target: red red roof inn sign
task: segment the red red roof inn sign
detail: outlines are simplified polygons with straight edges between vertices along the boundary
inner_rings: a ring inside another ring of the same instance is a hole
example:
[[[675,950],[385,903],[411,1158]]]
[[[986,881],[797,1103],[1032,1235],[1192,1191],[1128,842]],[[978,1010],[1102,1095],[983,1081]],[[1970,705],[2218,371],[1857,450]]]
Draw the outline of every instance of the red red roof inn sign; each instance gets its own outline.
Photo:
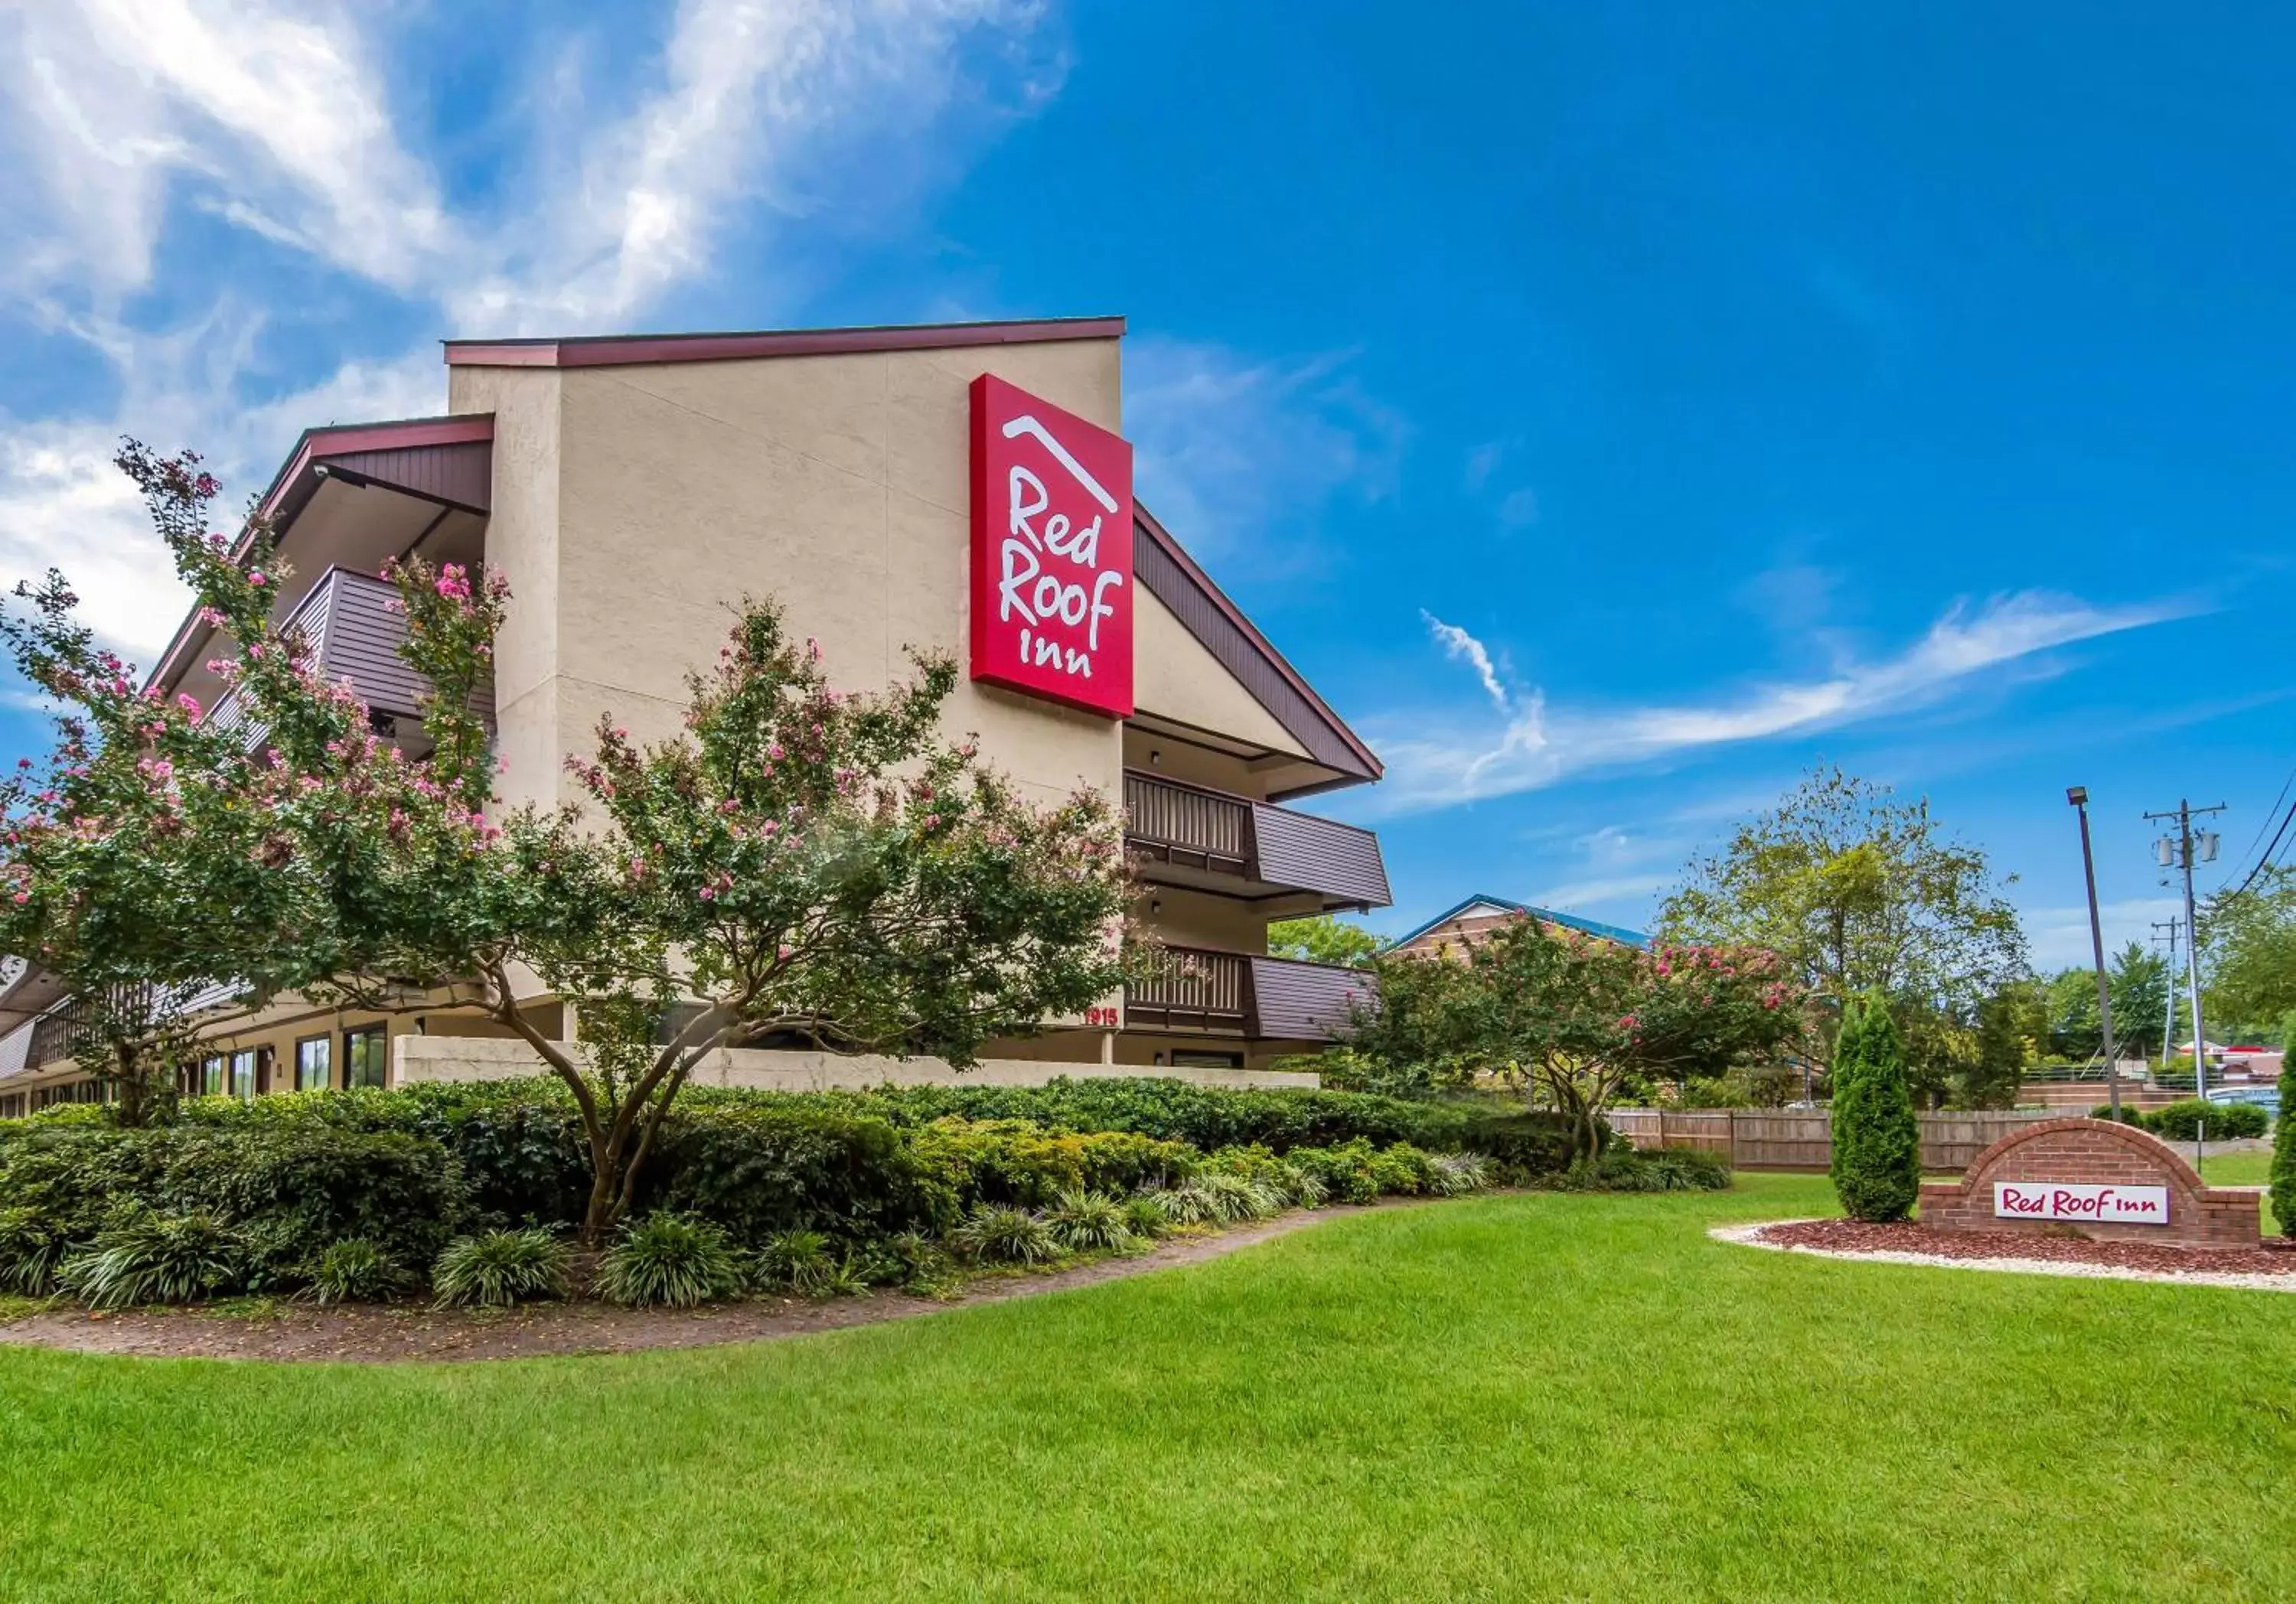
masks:
[[[1133,454],[1127,441],[992,375],[981,374],[972,385],[971,677],[1120,719],[1133,714]]]
[[[2176,1150],[2149,1133],[2114,1122],[2073,1117],[2039,1120],[2005,1135],[1979,1154],[1960,1181],[1923,1183],[1920,1189],[1919,1223],[1931,1230],[2063,1234],[2194,1247],[2255,1248],[2259,1240],[2259,1199],[2256,1191],[2210,1187]]]

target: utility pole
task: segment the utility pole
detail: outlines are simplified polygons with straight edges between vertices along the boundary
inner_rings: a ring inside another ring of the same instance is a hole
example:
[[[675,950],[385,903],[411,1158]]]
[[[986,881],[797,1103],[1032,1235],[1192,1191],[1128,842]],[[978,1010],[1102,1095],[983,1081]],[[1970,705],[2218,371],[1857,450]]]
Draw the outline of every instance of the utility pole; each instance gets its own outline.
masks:
[[[2212,862],[2217,857],[2218,839],[2213,831],[2194,831],[2192,818],[2226,811],[2226,804],[2196,808],[2182,798],[2177,810],[2144,814],[2146,821],[2176,820],[2177,831],[2156,843],[2156,860],[2162,867],[2182,869],[2185,924],[2187,934],[2186,953],[2188,996],[2194,1039],[2195,1097],[2206,1099],[2205,1043],[2197,960],[2198,937],[2193,875],[2195,861]]]
[[[2095,885],[2088,815],[2087,811],[2087,791],[2082,785],[2067,788],[2067,800],[2078,811],[2100,1015],[2102,1056],[2108,1085],[2111,1117],[2115,1123],[2120,1122],[2120,1100],[2116,1050]]]
[[[2165,994],[2163,1049],[2163,1064],[2173,1043],[2175,1011],[2177,999],[2174,975],[2182,922],[2180,918],[2173,917],[2169,921],[2152,921],[2153,941],[2157,948],[2165,940],[2168,948]]]

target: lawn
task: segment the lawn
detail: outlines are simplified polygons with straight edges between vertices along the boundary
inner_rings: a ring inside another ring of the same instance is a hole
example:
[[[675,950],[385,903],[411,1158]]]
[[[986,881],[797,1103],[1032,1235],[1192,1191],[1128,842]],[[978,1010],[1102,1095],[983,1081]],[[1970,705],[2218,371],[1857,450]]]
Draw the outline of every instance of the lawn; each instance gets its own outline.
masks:
[[[0,1592],[12,1599],[2262,1599],[2296,1595],[2296,1300],[2282,1295],[1795,1259],[1710,1241],[1708,1223],[1824,1211],[1823,1179],[1750,1176],[1734,1194],[1640,1198],[1513,1196],[1352,1215],[1214,1263],[1069,1293],[768,1346],[451,1367],[287,1367],[0,1351],[0,1457],[9,1488]]]
[[[2269,1167],[2274,1155],[2267,1150],[2210,1154],[2203,1159],[2201,1166],[2203,1179],[2213,1185],[2269,1185]]]

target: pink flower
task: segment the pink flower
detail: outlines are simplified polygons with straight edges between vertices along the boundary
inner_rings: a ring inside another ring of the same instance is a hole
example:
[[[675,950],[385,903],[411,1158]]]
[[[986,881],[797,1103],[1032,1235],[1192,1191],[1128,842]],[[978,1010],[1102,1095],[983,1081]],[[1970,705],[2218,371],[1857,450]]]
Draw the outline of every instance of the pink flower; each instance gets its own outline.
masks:
[[[262,587],[266,582],[266,577],[260,569],[250,571],[248,577],[250,585],[256,587]]]
[[[20,889],[13,894],[12,900],[17,904],[26,904],[30,900],[29,894],[26,891]]]
[[[196,698],[189,692],[178,694],[176,700],[177,705],[186,715],[195,717],[199,716],[201,710],[201,706]]]
[[[785,962],[794,955],[794,948],[787,944],[782,944],[778,949],[778,959]]]
[[[199,621],[209,627],[220,627],[226,623],[226,616],[219,610],[210,605],[201,607],[197,615]]]
[[[768,745],[767,753],[768,757],[775,761],[783,759],[785,755],[783,748],[777,741]]]
[[[716,888],[709,886],[705,886],[700,888],[698,895],[701,900],[706,901],[714,901],[717,895]]]

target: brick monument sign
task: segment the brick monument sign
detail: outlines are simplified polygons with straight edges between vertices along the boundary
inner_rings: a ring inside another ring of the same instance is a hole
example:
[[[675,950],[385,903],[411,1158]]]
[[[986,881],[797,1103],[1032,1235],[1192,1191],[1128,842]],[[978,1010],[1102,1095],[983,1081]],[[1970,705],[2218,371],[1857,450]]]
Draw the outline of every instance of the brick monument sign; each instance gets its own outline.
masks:
[[[2076,1117],[2044,1121],[2018,1129],[1981,1151],[1960,1181],[1922,1184],[1918,1223],[1940,1231],[2062,1234],[2188,1247],[2237,1248],[2259,1246],[2259,1199],[2257,1192],[2211,1188],[2167,1144],[2146,1132],[2109,1121]]]

